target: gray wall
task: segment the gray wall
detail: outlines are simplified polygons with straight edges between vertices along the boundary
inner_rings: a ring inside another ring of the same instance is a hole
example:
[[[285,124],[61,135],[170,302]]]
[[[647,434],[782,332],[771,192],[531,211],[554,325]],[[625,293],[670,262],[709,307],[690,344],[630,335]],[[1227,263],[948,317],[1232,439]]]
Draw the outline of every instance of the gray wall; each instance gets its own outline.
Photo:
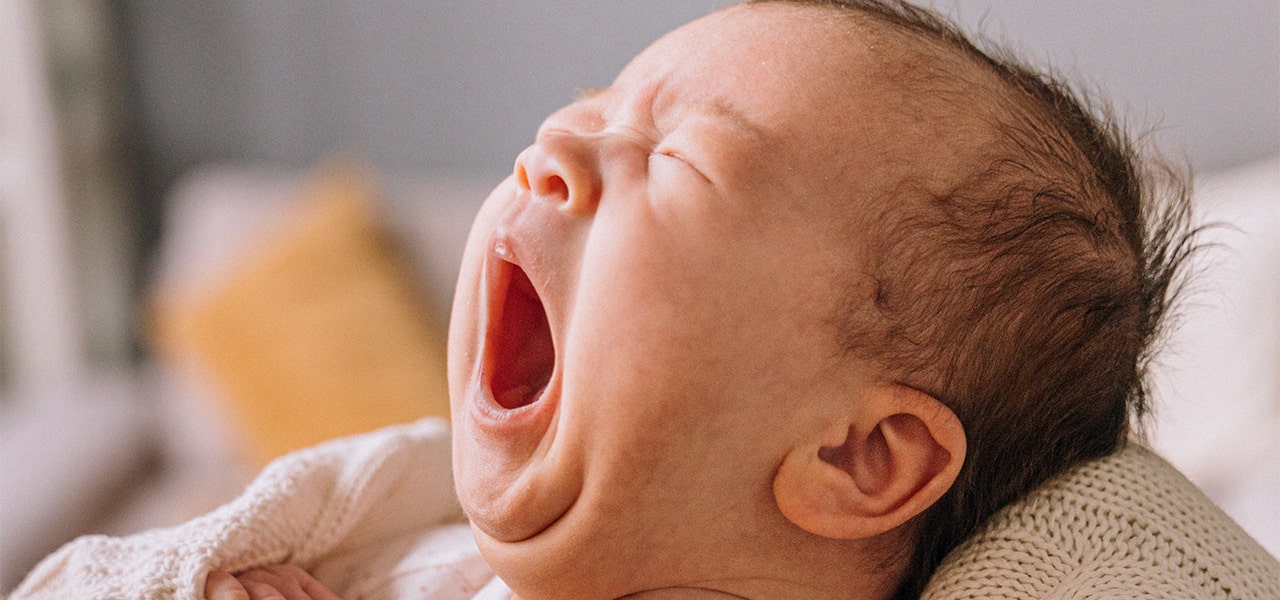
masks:
[[[546,114],[569,99],[575,86],[606,84],[631,56],[663,32],[724,2],[716,0],[449,0],[349,0],[335,3],[292,0],[127,0],[122,16],[132,49],[138,112],[151,175],[166,182],[188,167],[209,160],[264,160],[300,166],[336,148],[361,149],[388,170],[432,174],[502,175]],[[1085,74],[1140,124],[1163,126],[1159,137],[1174,150],[1184,149],[1200,171],[1213,171],[1280,152],[1280,1],[1236,0],[1229,3],[1203,0],[1050,1],[942,0],[936,6],[1000,39],[1011,41],[1027,55]]]
[[[388,169],[428,173],[503,174],[549,112],[570,100],[576,87],[607,84],[629,59],[662,33],[715,7],[714,0],[669,0],[640,2],[467,0],[352,0],[341,2],[231,0],[226,2],[131,0],[125,18],[132,36],[143,131],[155,151],[161,176],[211,158],[264,159],[299,165],[335,148],[363,149]]]
[[[1185,152],[1201,172],[1215,171],[1280,153],[1280,0],[1072,0],[1050,1],[946,0],[937,5],[973,26],[986,21],[981,29],[993,38],[1007,42],[1037,62],[1055,65],[1078,81],[1095,85],[1137,124],[1158,128],[1157,138],[1170,152]]]

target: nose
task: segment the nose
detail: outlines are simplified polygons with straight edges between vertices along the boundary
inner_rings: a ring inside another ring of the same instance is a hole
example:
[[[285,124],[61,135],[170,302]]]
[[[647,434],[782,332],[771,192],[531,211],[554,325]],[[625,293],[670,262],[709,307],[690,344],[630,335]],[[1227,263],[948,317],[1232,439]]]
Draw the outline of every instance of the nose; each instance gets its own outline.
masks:
[[[598,154],[593,144],[581,136],[570,134],[547,134],[519,154],[515,166],[515,178],[521,189],[530,192],[535,199],[551,202],[561,206],[564,211],[581,213],[593,211],[598,202],[601,191]]]

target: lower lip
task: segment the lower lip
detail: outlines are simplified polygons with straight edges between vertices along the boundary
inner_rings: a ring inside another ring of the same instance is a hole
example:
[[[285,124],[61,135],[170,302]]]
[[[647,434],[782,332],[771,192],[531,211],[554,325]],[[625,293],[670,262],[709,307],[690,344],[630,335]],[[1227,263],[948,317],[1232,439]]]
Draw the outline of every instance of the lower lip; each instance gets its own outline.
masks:
[[[477,381],[472,388],[471,414],[473,422],[483,430],[496,435],[510,435],[518,431],[524,432],[543,429],[549,424],[555,403],[555,396],[553,392],[554,380],[537,393],[533,402],[517,408],[508,409],[498,403],[487,384]]]

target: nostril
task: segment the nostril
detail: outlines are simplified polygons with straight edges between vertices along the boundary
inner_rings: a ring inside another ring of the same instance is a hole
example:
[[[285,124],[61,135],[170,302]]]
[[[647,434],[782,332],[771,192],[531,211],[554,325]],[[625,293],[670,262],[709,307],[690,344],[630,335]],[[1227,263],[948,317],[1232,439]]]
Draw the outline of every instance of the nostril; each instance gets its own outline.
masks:
[[[545,186],[545,195],[549,197],[562,199],[567,201],[569,197],[569,190],[567,185],[563,178],[559,176],[553,175],[546,178]]]
[[[515,175],[519,187],[526,190],[531,189],[527,172],[523,164],[517,162],[515,169]]]

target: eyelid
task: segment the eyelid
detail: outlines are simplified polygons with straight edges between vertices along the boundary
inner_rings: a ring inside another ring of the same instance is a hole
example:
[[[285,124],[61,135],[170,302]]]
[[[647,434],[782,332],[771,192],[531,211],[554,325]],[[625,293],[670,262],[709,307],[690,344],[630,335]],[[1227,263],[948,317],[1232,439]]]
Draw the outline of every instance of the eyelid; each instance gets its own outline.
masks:
[[[685,154],[677,150],[663,147],[660,144],[651,151],[650,156],[662,156],[677,160],[690,169],[706,182],[710,184],[714,185],[714,181],[696,165],[688,159]]]
[[[655,147],[651,154],[666,156],[688,162],[684,154],[676,150],[663,147]]]

